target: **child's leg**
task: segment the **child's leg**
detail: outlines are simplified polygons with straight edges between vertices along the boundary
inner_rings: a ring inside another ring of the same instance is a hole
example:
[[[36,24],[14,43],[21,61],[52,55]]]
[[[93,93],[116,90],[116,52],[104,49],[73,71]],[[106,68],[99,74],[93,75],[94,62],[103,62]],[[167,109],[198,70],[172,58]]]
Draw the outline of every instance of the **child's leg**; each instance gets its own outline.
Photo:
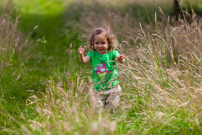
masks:
[[[90,95],[91,101],[92,106],[99,108],[104,109],[106,103],[106,99],[108,99],[104,96],[106,95],[104,95],[100,92],[93,89],[93,87],[90,87],[89,91]]]
[[[91,98],[92,101],[95,106],[102,110],[103,109],[104,109],[106,105],[106,101],[108,97],[107,95],[93,89],[93,87],[89,87],[91,88],[89,89]]]
[[[108,107],[110,110],[114,110],[115,109],[119,106],[120,96],[119,92],[114,92],[109,96],[108,101]]]
[[[107,103],[108,107],[111,111],[115,109],[119,106],[120,96],[121,89],[120,85],[117,85],[113,88],[112,89],[113,91],[109,96],[107,100],[108,102]]]
[[[104,109],[106,104],[106,99],[107,101],[108,96],[100,93],[97,93],[98,105],[98,107]]]

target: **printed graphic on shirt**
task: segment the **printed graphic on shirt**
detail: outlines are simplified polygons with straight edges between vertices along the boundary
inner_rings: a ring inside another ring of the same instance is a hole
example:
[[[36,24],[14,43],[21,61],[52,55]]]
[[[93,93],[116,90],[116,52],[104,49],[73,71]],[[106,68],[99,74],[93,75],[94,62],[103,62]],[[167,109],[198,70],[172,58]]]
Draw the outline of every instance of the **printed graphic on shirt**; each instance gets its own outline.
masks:
[[[98,79],[102,80],[107,78],[108,74],[112,72],[109,70],[107,70],[106,65],[104,63],[100,63],[96,65],[95,66],[94,70],[96,71],[96,75],[98,76]]]

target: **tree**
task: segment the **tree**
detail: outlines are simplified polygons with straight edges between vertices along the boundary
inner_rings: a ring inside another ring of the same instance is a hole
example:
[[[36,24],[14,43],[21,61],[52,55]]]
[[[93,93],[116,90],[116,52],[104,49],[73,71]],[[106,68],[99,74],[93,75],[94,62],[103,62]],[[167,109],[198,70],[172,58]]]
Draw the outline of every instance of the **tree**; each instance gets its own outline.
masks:
[[[180,6],[180,2],[179,1],[181,0],[174,0],[173,3],[173,10],[171,14],[170,13],[171,17],[173,17],[177,20],[180,18],[178,17],[182,17],[182,12]]]
[[[181,13],[180,7],[179,0],[174,0],[174,12],[178,17],[179,13]]]

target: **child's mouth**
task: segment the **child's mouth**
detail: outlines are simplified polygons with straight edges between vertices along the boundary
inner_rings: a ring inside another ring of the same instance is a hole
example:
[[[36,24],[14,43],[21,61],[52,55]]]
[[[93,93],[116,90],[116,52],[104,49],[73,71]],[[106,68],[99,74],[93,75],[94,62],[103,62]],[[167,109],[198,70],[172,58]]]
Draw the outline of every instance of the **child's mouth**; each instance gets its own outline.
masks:
[[[103,49],[98,49],[99,52],[103,51]]]

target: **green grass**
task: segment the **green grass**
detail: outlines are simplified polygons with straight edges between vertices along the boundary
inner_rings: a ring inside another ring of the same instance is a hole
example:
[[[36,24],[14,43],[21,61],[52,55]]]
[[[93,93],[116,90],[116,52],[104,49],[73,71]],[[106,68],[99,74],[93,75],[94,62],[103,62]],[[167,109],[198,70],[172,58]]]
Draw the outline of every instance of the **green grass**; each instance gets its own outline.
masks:
[[[46,88],[46,82],[51,78],[57,81],[66,79],[66,72],[76,73],[79,67],[77,66],[78,60],[75,56],[76,55],[75,48],[75,44],[79,45],[81,44],[79,38],[78,33],[76,33],[70,29],[68,35],[63,32],[66,26],[65,25],[67,19],[64,19],[63,16],[64,7],[62,2],[53,0],[49,1],[36,0],[38,1],[21,1],[14,4],[13,15],[14,16],[20,14],[20,17],[18,27],[24,34],[29,36],[23,36],[29,38],[29,42],[27,46],[25,46],[19,57],[16,53],[11,59],[11,66],[6,67],[1,70],[1,79],[0,77],[1,85],[1,106],[0,106],[2,117],[1,122],[1,128],[6,127],[12,132],[13,127],[18,127],[19,130],[21,125],[25,122],[24,120],[19,118],[23,112],[28,120],[30,118],[34,118],[38,115],[35,111],[34,106],[27,106],[26,103],[28,98],[34,94],[35,94],[41,97],[41,93],[44,93]],[[76,64],[71,68],[69,70],[70,64]],[[67,48],[70,52],[72,49],[73,53],[66,52]],[[10,115],[15,118],[9,120]],[[73,48],[68,47],[71,44],[73,44]],[[6,133],[2,129],[0,133]],[[38,26],[38,28],[34,29],[35,26]],[[31,90],[32,92],[28,92]]]

